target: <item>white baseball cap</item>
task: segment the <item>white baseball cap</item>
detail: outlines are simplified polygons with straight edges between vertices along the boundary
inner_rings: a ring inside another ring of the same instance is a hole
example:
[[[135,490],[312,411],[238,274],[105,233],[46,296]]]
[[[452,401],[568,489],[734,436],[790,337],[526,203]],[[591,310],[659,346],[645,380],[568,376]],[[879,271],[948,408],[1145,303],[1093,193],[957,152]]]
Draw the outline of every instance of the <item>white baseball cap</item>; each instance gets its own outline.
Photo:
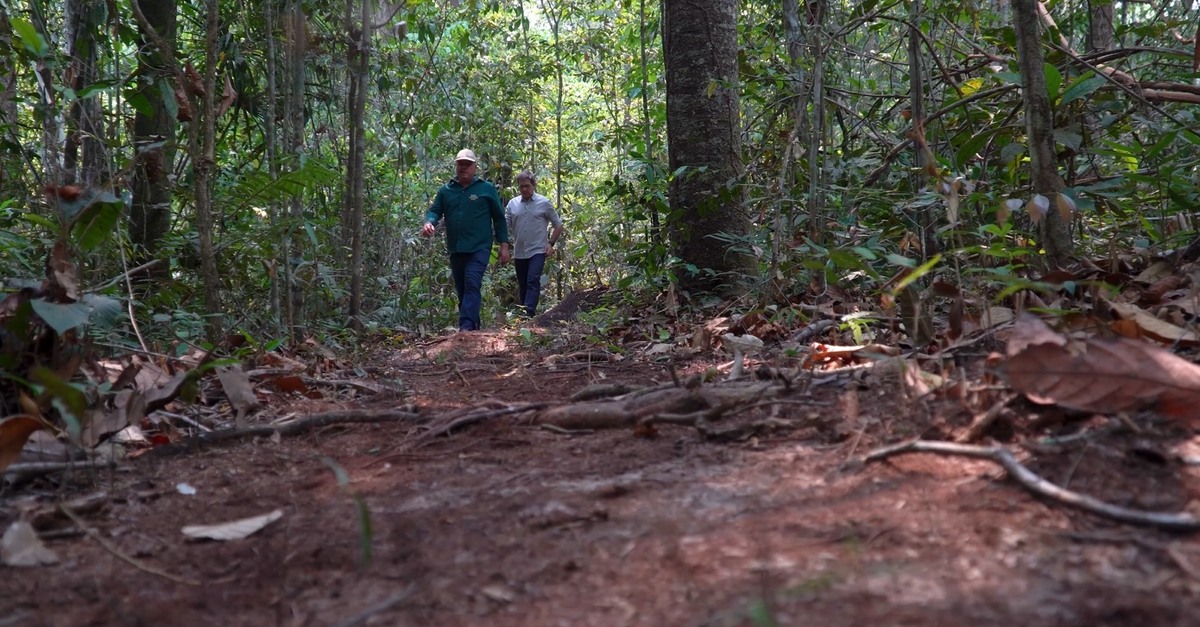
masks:
[[[455,158],[455,162],[463,161],[478,162],[475,154],[472,150],[468,149],[463,149],[458,152]]]

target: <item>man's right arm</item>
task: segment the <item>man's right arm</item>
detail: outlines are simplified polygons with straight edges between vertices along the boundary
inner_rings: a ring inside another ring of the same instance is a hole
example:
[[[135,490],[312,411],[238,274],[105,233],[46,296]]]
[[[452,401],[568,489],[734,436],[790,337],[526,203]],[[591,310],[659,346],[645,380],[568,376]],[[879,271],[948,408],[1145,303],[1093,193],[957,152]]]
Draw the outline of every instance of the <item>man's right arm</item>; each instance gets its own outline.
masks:
[[[435,232],[437,223],[439,222],[444,214],[444,209],[442,205],[442,194],[440,189],[425,215],[425,220],[420,234],[427,236],[431,235]]]

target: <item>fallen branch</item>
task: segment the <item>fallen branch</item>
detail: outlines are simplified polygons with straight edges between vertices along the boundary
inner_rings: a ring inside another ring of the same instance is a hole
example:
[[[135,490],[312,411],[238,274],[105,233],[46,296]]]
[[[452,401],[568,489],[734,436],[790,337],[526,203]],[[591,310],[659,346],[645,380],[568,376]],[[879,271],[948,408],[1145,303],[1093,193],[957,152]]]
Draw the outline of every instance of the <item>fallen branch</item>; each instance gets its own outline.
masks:
[[[14,481],[19,481],[33,477],[40,476],[56,472],[72,470],[96,470],[116,467],[115,461],[69,461],[67,462],[31,462],[11,465],[3,471],[3,476],[10,478]]]
[[[417,441],[418,445],[440,436],[446,435],[453,431],[489,419],[529,411],[535,411],[546,407],[549,403],[533,403],[519,406],[485,409],[481,411],[477,408],[473,408],[463,415],[446,421],[443,425],[436,426],[420,436]]]
[[[292,422],[281,424],[219,430],[201,433],[183,440],[177,443],[152,449],[154,455],[171,455],[190,451],[202,445],[221,443],[253,437],[269,437],[277,433],[281,436],[294,436],[317,428],[339,424],[364,424],[418,420],[424,417],[412,412],[393,410],[340,410],[310,415]]]
[[[863,458],[863,464],[885,459],[898,454],[921,452],[964,456],[992,461],[1003,467],[1012,479],[1032,493],[1108,518],[1128,523],[1151,526],[1180,531],[1200,530],[1200,520],[1187,513],[1152,512],[1132,509],[1110,504],[1093,497],[1062,488],[1044,479],[1020,463],[1007,448],[999,447],[984,447],[937,441],[914,440],[881,448],[871,452]]]

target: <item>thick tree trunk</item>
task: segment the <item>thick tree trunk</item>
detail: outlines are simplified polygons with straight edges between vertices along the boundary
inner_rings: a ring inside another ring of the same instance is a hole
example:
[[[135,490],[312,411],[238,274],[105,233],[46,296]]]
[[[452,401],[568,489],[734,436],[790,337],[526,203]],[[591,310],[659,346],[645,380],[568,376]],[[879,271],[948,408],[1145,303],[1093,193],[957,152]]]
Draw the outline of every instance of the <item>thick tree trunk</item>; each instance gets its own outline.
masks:
[[[665,0],[663,40],[667,88],[668,148],[670,171],[679,173],[671,179],[668,227],[674,252],[684,263],[702,271],[686,271],[680,279],[685,288],[704,291],[735,287],[737,275],[750,270],[753,259],[712,236],[722,234],[738,239],[749,232],[749,220],[742,205],[743,193],[737,180],[742,174],[737,63],[737,0],[707,0],[701,1]]]
[[[1056,199],[1064,184],[1058,172],[1052,111],[1044,76],[1044,58],[1041,40],[1041,28],[1036,0],[1012,0],[1012,12],[1017,41],[1018,58],[1022,87],[1030,161],[1032,191],[1051,200],[1050,209],[1040,223],[1040,237],[1050,267],[1060,267],[1073,256],[1073,243],[1068,221],[1057,209]]]
[[[132,188],[132,201],[129,220],[129,235],[134,248],[134,266],[154,258],[169,227],[172,207],[172,186],[169,176],[174,168],[176,121],[169,113],[160,84],[174,79],[163,54],[154,43],[154,38],[139,21],[140,42],[138,58],[138,74],[137,91],[146,100],[148,111],[135,110],[133,126],[135,155]],[[176,38],[176,0],[135,0],[159,39],[172,46]],[[160,263],[149,275],[159,280],[167,278],[168,265]]]

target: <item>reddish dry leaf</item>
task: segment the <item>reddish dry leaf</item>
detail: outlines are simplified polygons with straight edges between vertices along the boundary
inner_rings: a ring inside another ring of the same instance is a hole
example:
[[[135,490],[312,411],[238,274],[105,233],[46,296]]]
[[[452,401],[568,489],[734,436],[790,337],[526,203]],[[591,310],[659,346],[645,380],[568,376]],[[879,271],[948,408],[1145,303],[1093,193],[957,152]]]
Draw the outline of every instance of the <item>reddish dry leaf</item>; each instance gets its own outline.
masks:
[[[293,375],[285,375],[274,378],[271,382],[274,387],[278,390],[287,393],[306,394],[310,390],[301,377]]]
[[[1150,408],[1165,416],[1189,420],[1200,419],[1200,367],[1152,345],[1124,338],[1108,339],[1097,338],[1070,344],[1035,317],[1027,314],[1020,318],[1007,350],[1009,358],[1003,370],[1010,385],[1036,403],[1053,404],[1072,409],[1104,413]]]
[[[42,421],[27,415],[13,415],[0,421],[0,476],[5,469],[18,459],[25,444],[30,435],[42,427]]]

